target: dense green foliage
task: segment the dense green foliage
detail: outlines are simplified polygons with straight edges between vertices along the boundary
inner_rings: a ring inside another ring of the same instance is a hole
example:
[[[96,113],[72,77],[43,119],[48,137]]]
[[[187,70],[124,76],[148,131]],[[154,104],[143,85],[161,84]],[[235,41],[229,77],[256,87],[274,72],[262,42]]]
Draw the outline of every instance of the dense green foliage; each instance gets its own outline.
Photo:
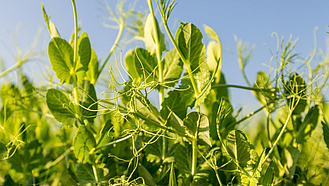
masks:
[[[121,14],[116,19],[119,26],[118,36],[105,62],[99,61],[86,32],[80,33],[75,2],[72,0],[75,23],[74,32],[69,40],[62,38],[43,7],[44,18],[51,37],[48,46],[48,55],[51,66],[60,83],[38,88],[19,70],[20,84],[5,83],[1,85],[0,142],[0,185],[7,185],[205,185],[329,185],[329,122],[329,113],[328,104],[324,101],[329,73],[329,61],[328,54],[323,57],[315,50],[296,71],[292,67],[298,55],[294,53],[295,42],[290,40],[286,41],[278,39],[278,49],[273,54],[273,63],[269,73],[262,71],[258,73],[254,84],[251,84],[245,73],[245,68],[249,61],[252,51],[241,41],[237,41],[238,51],[238,60],[247,86],[231,85],[226,83],[225,76],[221,69],[222,59],[222,47],[218,34],[208,26],[204,26],[204,32],[210,41],[207,46],[203,43],[203,33],[194,23],[181,23],[174,36],[168,26],[167,22],[176,3],[169,0],[157,0],[156,4],[162,21],[156,19],[151,0],[147,0],[150,14],[144,16],[139,25],[135,25],[135,34],[143,38],[145,48],[139,46],[127,51],[122,62],[126,75],[121,75],[123,83],[114,76],[112,69],[106,76],[112,78],[108,87],[110,94],[100,98],[98,93],[99,78],[110,57],[112,56],[125,28],[130,27],[125,24],[126,16],[140,14],[133,11]],[[246,116],[241,116],[238,111],[234,111],[230,102],[229,88],[236,88],[251,91],[262,107]],[[248,119],[259,112],[264,112],[258,123],[250,123]],[[152,104],[154,92],[159,95],[159,109]],[[245,131],[239,126],[243,122],[253,127],[252,132]],[[316,58],[322,60],[314,67],[309,64]],[[5,71],[0,78],[5,76]]]

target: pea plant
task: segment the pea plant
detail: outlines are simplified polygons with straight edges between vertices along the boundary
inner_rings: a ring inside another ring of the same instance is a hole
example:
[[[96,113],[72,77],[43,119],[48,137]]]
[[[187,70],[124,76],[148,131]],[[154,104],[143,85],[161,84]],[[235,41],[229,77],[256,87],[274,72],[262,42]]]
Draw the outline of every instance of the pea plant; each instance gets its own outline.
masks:
[[[98,58],[87,35],[79,25],[75,0],[71,0],[74,14],[74,31],[69,41],[61,37],[55,25],[42,7],[44,18],[51,37],[47,48],[50,64],[60,83],[36,88],[23,73],[19,72],[20,84],[5,84],[1,86],[1,138],[0,142],[1,156],[0,183],[4,185],[168,185],[318,185],[328,185],[329,166],[328,162],[329,152],[329,109],[324,96],[326,91],[329,74],[329,61],[328,54],[316,48],[306,59],[302,59],[294,50],[296,41],[277,38],[278,43],[275,51],[270,50],[272,56],[268,73],[260,70],[253,85],[244,71],[251,59],[252,51],[245,42],[236,39],[238,61],[247,86],[227,84],[222,68],[222,45],[219,37],[213,29],[204,25],[204,32],[209,41],[207,47],[203,42],[204,34],[195,24],[182,22],[174,34],[170,29],[168,21],[172,12],[177,4],[175,0],[146,0],[148,5],[148,14],[139,21],[143,26],[132,26],[143,41],[144,47],[138,46],[127,51],[123,57],[117,58],[115,51],[124,32],[128,28],[127,21],[129,16],[137,17],[143,13],[134,11],[124,12],[121,6],[118,17],[111,10],[111,15],[118,25],[118,34],[105,61],[101,62]],[[260,108],[245,116],[233,110],[228,91],[232,88],[250,91],[260,103]],[[119,76],[114,75],[114,71],[110,67],[108,92],[110,96],[99,98],[97,84],[112,54],[115,58]],[[253,126],[252,134],[242,130],[241,123]],[[261,112],[265,113],[258,122],[248,120]],[[316,66],[310,63],[320,59]],[[159,102],[159,107],[155,107],[154,100]]]

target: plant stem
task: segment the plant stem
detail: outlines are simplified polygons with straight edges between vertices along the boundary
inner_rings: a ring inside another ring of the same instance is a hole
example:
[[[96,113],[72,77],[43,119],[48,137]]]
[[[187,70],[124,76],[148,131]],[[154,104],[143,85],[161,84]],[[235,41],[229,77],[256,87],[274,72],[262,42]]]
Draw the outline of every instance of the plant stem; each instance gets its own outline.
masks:
[[[0,78],[1,78],[5,76],[12,71],[13,71],[18,68],[23,64],[24,64],[24,63],[29,61],[28,59],[24,59],[19,61],[17,63],[11,67],[7,69],[2,72],[1,71]]]
[[[185,65],[189,75],[192,84],[193,90],[194,88],[195,97],[198,98],[200,94],[200,92],[198,88],[197,83],[193,75],[193,74],[190,64],[186,58],[184,56],[173,37],[172,32],[171,34],[166,18],[165,20],[164,14],[161,14],[162,20],[165,28],[167,32],[170,39],[178,53],[181,59]],[[197,155],[198,151],[197,138],[196,139],[192,139],[192,169],[191,173],[193,177],[196,173],[197,163]],[[200,106],[197,106],[197,111],[200,112]]]
[[[159,80],[158,78],[159,83],[162,83],[163,81],[163,67],[161,57],[161,49],[160,32],[158,29],[158,28],[152,4],[152,2],[151,0],[147,0],[152,17],[153,21],[154,32],[155,40],[157,47],[156,53],[158,64],[158,68]],[[163,161],[166,157],[166,147],[167,145],[166,132],[164,132],[164,136],[162,138],[162,143],[163,141],[162,148],[162,159]],[[164,87],[162,86],[160,86],[159,91],[159,99],[160,111],[162,106],[161,106],[164,100]]]
[[[253,87],[249,87],[237,85],[225,84],[218,84],[216,85],[212,85],[211,89],[212,87],[212,89],[217,88],[236,88],[248,90],[257,91],[265,92],[269,92],[271,93],[276,92],[277,89],[268,89]]]
[[[197,140],[198,140],[197,138],[193,138],[192,141],[192,168],[191,173],[193,177],[196,174],[197,170],[196,171],[197,167],[197,159],[198,151]]]
[[[75,115],[81,122],[82,123],[80,115],[81,111],[80,113],[79,99],[79,95],[77,83],[77,78],[75,70],[77,62],[78,54],[77,55],[78,39],[78,29],[77,12],[76,7],[75,0],[71,0],[73,9],[74,17],[74,36],[75,34],[74,41],[74,56],[73,60],[74,72],[73,76],[74,76],[73,88],[74,93],[75,107],[76,114]]]
[[[273,151],[278,142],[283,134],[284,131],[287,126],[289,121],[292,114],[292,110],[290,110],[287,118],[285,123],[276,139],[274,143],[273,144],[273,145],[265,157],[261,163],[262,167],[263,165],[263,164],[269,157]]]

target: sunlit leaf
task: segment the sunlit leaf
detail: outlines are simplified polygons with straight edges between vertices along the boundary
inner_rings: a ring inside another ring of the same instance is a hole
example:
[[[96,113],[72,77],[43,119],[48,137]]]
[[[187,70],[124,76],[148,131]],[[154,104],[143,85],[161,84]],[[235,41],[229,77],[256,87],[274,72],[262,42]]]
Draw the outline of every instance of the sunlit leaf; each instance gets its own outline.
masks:
[[[309,110],[302,123],[300,127],[299,125],[297,129],[298,131],[297,142],[300,143],[302,143],[311,137],[312,133],[315,129],[319,121],[320,117],[320,110],[318,105],[312,106]]]
[[[262,185],[267,186],[268,186],[272,185],[274,176],[274,172],[273,163],[272,161],[266,171],[262,181]]]
[[[80,162],[85,163],[91,163],[90,154],[91,151],[95,148],[96,144],[95,138],[94,138],[93,134],[89,131],[85,125],[80,125],[73,139],[73,145],[74,153],[76,157]]]
[[[228,135],[226,139],[226,146],[227,150],[231,157],[233,157],[241,167],[245,167],[250,159],[250,146],[245,135],[242,131],[238,130],[232,130]]]
[[[96,79],[99,72],[98,71],[99,65],[97,56],[94,50],[92,48],[91,51],[91,56],[90,61],[88,67],[88,71],[86,71],[86,77],[85,79],[90,81],[91,84],[95,85],[96,83]]]
[[[163,80],[167,86],[174,86],[178,81],[182,73],[183,69],[183,64],[180,58],[176,49],[173,49],[167,53],[164,61],[163,74]]]
[[[164,34],[161,33],[157,20],[155,18],[156,22],[156,26],[159,33],[158,37],[157,35],[156,37],[155,32],[153,18],[151,14],[149,14],[146,20],[144,28],[144,41],[146,48],[150,53],[152,55],[156,53],[157,49],[157,47],[156,38],[157,36],[160,42],[160,49],[161,53],[166,49],[164,37]]]
[[[76,121],[77,123],[77,119],[74,113],[74,105],[64,93],[59,90],[55,89],[48,89],[46,95],[46,99],[47,105],[50,111],[56,120],[60,122],[64,125],[72,126]]]
[[[75,70],[77,74],[78,80],[80,83],[84,80],[86,75],[86,71],[88,70],[88,66],[92,55],[90,42],[88,36],[86,32],[83,32],[80,36],[78,40],[78,49],[77,47],[78,53],[78,58],[76,63]]]
[[[197,112],[190,112],[187,116],[183,121],[187,131],[193,138],[202,140],[210,146],[211,146],[211,144],[209,132],[209,122],[208,118],[204,114]]]
[[[68,85],[72,83],[71,76],[72,72],[74,72],[73,61],[73,49],[69,43],[65,40],[58,37],[54,37],[49,43],[48,48],[48,53],[52,68],[54,70],[57,77],[63,85],[65,81]]]

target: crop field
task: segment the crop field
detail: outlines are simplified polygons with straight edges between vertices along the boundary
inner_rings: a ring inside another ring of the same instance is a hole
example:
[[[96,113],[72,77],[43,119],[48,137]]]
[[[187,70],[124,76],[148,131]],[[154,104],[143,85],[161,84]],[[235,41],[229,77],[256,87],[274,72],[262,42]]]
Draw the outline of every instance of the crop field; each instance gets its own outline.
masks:
[[[48,14],[46,5],[40,7],[49,36],[44,52],[49,68],[34,72],[45,78],[47,83],[41,85],[31,80],[31,76],[24,71],[26,62],[36,60],[33,50],[21,57],[13,66],[0,70],[0,185],[123,185],[215,186],[238,185],[264,186],[279,185],[329,185],[329,103],[328,99],[329,51],[316,48],[303,60],[296,51],[297,40],[285,39],[273,34],[277,41],[277,46],[271,50],[272,58],[267,64],[269,70],[256,72],[255,79],[248,78],[246,68],[253,55],[253,48],[241,40],[236,39],[236,57],[240,67],[237,71],[245,80],[238,84],[228,84],[221,64],[228,63],[224,58],[220,32],[207,25],[200,27],[192,22],[180,22],[175,29],[168,22],[179,3],[174,0],[145,0],[148,8],[144,11],[126,10],[119,2],[117,7],[106,8],[117,29],[117,34],[105,59],[100,60],[90,38],[79,20],[79,6],[71,0],[74,24],[72,34],[69,38],[61,36],[61,31],[52,20],[56,13]],[[232,89],[253,95],[257,109],[245,114],[232,104],[230,93]],[[128,41],[138,37],[142,45],[131,42],[123,46],[122,40]],[[14,83],[8,76],[13,74],[19,79]]]

